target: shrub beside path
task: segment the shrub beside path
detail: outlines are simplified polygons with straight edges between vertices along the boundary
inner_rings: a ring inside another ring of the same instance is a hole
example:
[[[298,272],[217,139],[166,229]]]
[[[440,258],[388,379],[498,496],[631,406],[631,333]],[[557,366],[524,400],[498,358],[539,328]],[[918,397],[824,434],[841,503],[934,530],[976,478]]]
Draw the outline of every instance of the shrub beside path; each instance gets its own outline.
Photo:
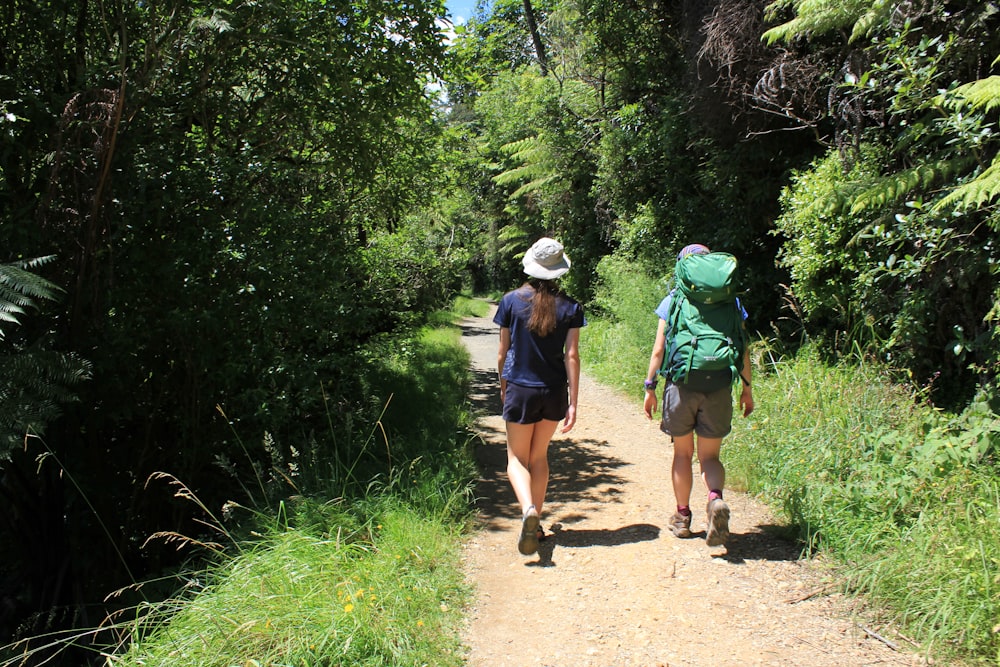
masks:
[[[478,527],[465,546],[466,573],[475,593],[464,635],[470,667],[717,667],[753,665],[836,667],[924,664],[900,638],[881,634],[878,628],[853,615],[849,604],[830,587],[820,564],[800,559],[798,546],[781,538],[777,522],[765,507],[745,494],[726,492],[732,511],[731,538],[726,547],[708,548],[702,538],[679,540],[667,530],[672,508],[669,440],[642,414],[640,380],[632,400],[588,379],[585,368],[581,382],[577,425],[569,434],[556,434],[550,452],[551,481],[541,524],[552,533],[534,556],[522,557],[516,549],[520,513],[506,479],[505,438],[496,377],[497,329],[489,316],[462,320],[463,340],[472,356],[472,401],[478,414],[476,455],[480,465],[477,511]],[[697,485],[692,501],[695,533],[703,538],[705,491]]]

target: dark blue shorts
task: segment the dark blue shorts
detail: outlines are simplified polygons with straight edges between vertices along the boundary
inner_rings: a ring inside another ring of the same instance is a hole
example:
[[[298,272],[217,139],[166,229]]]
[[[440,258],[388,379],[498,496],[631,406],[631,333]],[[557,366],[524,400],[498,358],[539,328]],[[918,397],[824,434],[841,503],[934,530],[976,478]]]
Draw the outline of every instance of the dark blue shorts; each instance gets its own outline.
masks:
[[[563,386],[555,389],[543,387],[531,387],[516,384],[508,381],[506,385],[506,392],[502,415],[505,421],[523,424],[531,424],[543,420],[559,421],[565,418],[569,404],[567,387]]]

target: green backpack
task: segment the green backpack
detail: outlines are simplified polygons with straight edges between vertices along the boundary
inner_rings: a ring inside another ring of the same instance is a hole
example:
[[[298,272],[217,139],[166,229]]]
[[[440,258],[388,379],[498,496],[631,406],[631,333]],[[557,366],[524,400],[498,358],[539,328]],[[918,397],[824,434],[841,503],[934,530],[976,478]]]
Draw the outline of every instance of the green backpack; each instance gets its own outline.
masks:
[[[672,294],[667,323],[668,340],[661,374],[674,382],[688,382],[692,371],[698,371],[695,376],[718,376],[720,371],[730,371],[729,380],[734,383],[740,376],[743,354],[747,344],[742,311],[736,302],[739,284],[737,259],[732,255],[721,251],[704,254],[688,254],[677,261],[674,274],[675,287]]]

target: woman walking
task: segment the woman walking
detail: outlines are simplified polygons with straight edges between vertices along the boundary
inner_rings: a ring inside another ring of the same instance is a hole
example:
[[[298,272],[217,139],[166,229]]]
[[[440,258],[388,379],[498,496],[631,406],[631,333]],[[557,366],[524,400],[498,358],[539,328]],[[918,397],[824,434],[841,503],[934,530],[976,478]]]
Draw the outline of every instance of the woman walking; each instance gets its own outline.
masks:
[[[507,438],[508,478],[521,507],[522,523],[517,549],[526,556],[535,553],[544,534],[540,521],[549,477],[548,450],[551,439],[562,420],[561,432],[566,433],[573,428],[576,418],[580,365],[578,349],[580,330],[586,323],[581,305],[561,292],[555,281],[570,269],[570,261],[561,243],[550,238],[541,238],[527,251],[523,260],[524,271],[529,277],[528,281],[502,298],[493,321],[501,327],[497,361]]]

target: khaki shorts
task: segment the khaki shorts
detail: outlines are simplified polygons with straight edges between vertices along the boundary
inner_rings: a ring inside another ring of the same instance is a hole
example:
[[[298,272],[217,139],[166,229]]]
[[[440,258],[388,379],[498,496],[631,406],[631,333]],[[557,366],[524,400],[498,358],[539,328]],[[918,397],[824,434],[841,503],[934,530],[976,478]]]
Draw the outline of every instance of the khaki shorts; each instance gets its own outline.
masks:
[[[667,382],[664,389],[662,409],[661,430],[673,437],[685,436],[693,431],[700,437],[721,439],[730,433],[731,429],[734,402],[731,386],[708,393],[697,392],[682,384]]]

